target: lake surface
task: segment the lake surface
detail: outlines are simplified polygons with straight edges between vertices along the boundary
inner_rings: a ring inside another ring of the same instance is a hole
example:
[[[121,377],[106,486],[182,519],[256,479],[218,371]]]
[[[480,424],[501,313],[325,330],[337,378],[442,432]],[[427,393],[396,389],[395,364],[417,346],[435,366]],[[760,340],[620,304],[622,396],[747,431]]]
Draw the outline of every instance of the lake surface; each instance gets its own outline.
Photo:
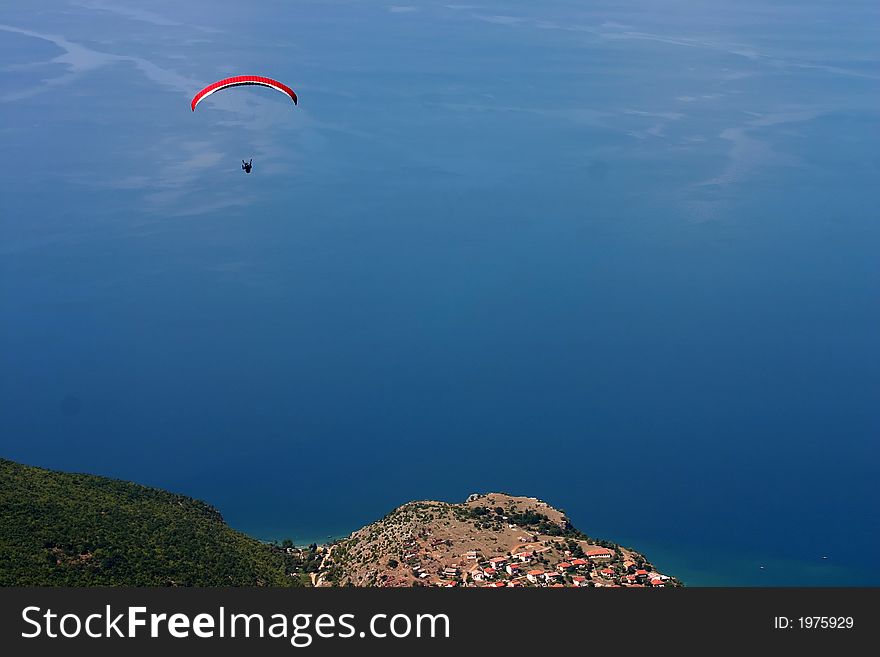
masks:
[[[217,506],[232,526],[265,539],[317,540],[348,533],[406,501],[427,498],[459,501],[477,490],[537,496],[562,509],[589,535],[630,545],[691,585],[878,585],[880,474],[880,235],[877,184],[880,167],[880,6],[871,2],[648,2],[480,2],[475,4],[347,2],[155,2],[33,1],[0,6],[0,138],[6,162],[0,190],[0,454],[23,463],[129,479],[199,497]],[[189,98],[208,82],[242,72],[276,77],[297,90],[298,107],[269,89],[239,88],[211,96],[192,113]],[[254,172],[244,175],[239,160],[253,157]]]

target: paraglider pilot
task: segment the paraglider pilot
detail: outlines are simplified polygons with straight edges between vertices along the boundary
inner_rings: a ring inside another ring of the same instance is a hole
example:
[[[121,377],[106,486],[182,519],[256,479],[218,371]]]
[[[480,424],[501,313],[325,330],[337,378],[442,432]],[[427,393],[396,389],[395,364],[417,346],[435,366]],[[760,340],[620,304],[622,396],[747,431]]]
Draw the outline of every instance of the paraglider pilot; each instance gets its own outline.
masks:
[[[242,168],[246,173],[250,173],[252,168],[252,158],[247,162],[246,163],[243,159],[242,162]]]

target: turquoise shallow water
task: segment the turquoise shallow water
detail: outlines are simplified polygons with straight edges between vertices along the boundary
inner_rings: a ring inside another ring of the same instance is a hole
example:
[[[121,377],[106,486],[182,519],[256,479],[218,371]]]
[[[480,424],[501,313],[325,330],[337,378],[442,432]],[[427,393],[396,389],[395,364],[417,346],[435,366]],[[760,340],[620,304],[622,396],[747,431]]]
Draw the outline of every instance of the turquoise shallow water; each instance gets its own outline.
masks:
[[[15,164],[0,180],[0,453],[25,463],[132,479],[204,498],[219,507],[231,525],[260,537],[305,542],[346,534],[411,499],[463,500],[471,492],[497,490],[545,498],[591,535],[632,545],[691,585],[878,585],[871,563],[880,553],[876,522],[880,372],[876,196],[878,125],[877,6],[854,2],[846,12],[819,2],[777,3],[610,2],[485,3],[477,7],[341,2],[187,3],[36,2],[0,8],[0,141]],[[202,84],[239,72],[271,75],[292,85],[301,99],[295,109],[270,90],[236,90],[189,110],[189,99]],[[251,176],[238,170],[242,157],[255,159]]]

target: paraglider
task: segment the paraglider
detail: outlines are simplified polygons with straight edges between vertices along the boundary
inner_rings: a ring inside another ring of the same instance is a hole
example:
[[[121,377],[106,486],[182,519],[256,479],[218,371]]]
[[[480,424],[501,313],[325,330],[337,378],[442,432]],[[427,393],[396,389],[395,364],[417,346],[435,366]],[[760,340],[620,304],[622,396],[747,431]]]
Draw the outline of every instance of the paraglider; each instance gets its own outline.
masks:
[[[298,100],[296,94],[290,87],[278,81],[268,77],[248,75],[240,75],[226,78],[213,83],[200,90],[193,98],[191,102],[191,108],[194,112],[196,107],[202,100],[219,91],[238,86],[254,85],[271,88],[284,94],[290,98],[296,106]]]
[[[246,75],[227,77],[202,88],[191,100],[191,109],[194,113],[197,106],[206,98],[215,93],[232,87],[253,85],[271,88],[285,95],[297,106],[298,100],[296,94],[290,87],[274,79],[262,76]],[[242,160],[242,170],[249,174],[252,169],[252,158],[248,161]]]

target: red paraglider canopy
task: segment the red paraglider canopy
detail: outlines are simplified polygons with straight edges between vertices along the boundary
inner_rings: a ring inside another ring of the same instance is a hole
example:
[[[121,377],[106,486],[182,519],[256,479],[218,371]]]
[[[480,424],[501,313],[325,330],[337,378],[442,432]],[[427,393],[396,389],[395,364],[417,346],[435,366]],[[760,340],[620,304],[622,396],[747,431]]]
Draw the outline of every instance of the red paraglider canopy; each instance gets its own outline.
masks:
[[[296,106],[297,102],[297,96],[293,90],[279,81],[267,77],[248,75],[235,76],[220,80],[209,85],[197,93],[193,98],[191,102],[191,108],[193,112],[197,105],[206,97],[218,91],[231,87],[245,85],[255,85],[268,87],[276,90],[288,96]]]

